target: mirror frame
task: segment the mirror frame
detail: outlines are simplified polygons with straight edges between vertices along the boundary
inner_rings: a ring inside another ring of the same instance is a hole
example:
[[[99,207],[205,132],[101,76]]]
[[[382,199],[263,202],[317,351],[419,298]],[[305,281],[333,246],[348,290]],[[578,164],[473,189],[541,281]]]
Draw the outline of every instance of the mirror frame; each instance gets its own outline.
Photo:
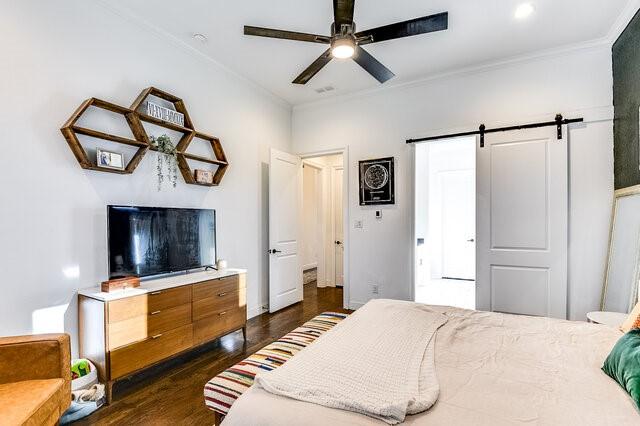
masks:
[[[609,240],[606,264],[604,284],[601,297],[600,310],[604,312],[606,301],[606,297],[609,284],[609,279],[611,264],[611,260],[613,249],[613,238],[615,230],[615,222],[618,205],[619,200],[626,197],[640,195],[640,185],[637,185],[620,189],[614,191],[614,195],[610,225]],[[636,259],[635,274],[636,282],[640,281],[640,246],[637,254],[636,252]],[[635,294],[631,294],[632,299],[638,299],[638,285],[635,286]]]

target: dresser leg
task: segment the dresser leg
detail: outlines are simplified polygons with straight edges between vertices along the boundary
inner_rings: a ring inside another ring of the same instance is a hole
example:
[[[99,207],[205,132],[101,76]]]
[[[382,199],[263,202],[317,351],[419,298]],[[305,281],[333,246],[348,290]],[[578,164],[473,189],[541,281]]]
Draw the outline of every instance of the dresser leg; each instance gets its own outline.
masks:
[[[113,387],[115,383],[115,381],[107,381],[105,387],[106,400],[106,404],[109,405],[112,403],[113,395]]]
[[[242,327],[242,330],[243,338],[246,342],[247,339],[246,334],[247,329],[246,331],[246,326]]]

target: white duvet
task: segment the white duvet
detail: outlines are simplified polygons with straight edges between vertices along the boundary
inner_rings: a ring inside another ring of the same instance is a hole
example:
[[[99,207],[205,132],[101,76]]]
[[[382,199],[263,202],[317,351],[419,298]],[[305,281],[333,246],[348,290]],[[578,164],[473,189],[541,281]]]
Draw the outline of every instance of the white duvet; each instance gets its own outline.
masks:
[[[447,321],[447,317],[432,310],[427,306],[408,302],[387,300],[373,300],[276,370],[259,374],[255,381],[256,385],[274,394],[333,408],[355,412],[379,419],[391,424],[403,422],[407,414],[415,414],[429,409],[438,398],[439,388],[435,372],[433,342],[436,330]]]
[[[601,371],[603,361],[622,334],[619,330],[603,325],[463,310],[449,307],[430,307],[449,319],[438,331],[435,342],[435,366],[440,389],[439,397],[433,408],[419,414],[406,417],[404,425],[485,425],[489,426],[512,425],[600,425],[623,426],[640,424],[640,416],[633,402],[621,387]],[[269,426],[292,425],[349,425],[360,426],[385,425],[382,421],[357,413],[335,409],[271,394],[254,385],[234,403],[222,426],[253,425]],[[334,359],[336,365],[342,360]]]

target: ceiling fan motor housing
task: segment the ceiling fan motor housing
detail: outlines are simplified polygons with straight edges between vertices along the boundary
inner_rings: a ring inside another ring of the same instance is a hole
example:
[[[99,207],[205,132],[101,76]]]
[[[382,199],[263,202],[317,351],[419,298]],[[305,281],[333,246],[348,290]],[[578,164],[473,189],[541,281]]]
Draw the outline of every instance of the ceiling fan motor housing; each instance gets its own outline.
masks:
[[[343,38],[349,36],[355,38],[354,35],[356,31],[356,25],[354,21],[350,24],[343,24],[337,33],[336,28],[335,22],[331,24],[331,32],[332,38]]]

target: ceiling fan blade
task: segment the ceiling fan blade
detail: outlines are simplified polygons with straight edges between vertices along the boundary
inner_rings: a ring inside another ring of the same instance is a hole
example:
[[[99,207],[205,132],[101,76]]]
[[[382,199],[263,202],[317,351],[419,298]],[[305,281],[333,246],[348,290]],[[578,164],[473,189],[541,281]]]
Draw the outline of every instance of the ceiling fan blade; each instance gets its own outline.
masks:
[[[296,32],[250,26],[244,26],[244,34],[247,35],[265,37],[283,39],[319,43],[326,44],[330,43],[330,37],[319,35]]]
[[[319,72],[326,64],[330,62],[333,57],[331,53],[331,49],[328,49],[306,69],[292,82],[295,84],[305,84]]]
[[[396,75],[392,72],[360,46],[356,46],[356,52],[353,58],[356,63],[357,63],[381,83],[384,83]]]
[[[359,44],[364,45],[394,39],[445,30],[448,29],[448,12],[444,12],[438,14],[427,16],[363,31],[355,34]],[[360,40],[362,38],[365,40]]]
[[[340,33],[341,25],[351,25],[353,21],[354,11],[354,0],[333,0],[334,18],[336,33]]]

